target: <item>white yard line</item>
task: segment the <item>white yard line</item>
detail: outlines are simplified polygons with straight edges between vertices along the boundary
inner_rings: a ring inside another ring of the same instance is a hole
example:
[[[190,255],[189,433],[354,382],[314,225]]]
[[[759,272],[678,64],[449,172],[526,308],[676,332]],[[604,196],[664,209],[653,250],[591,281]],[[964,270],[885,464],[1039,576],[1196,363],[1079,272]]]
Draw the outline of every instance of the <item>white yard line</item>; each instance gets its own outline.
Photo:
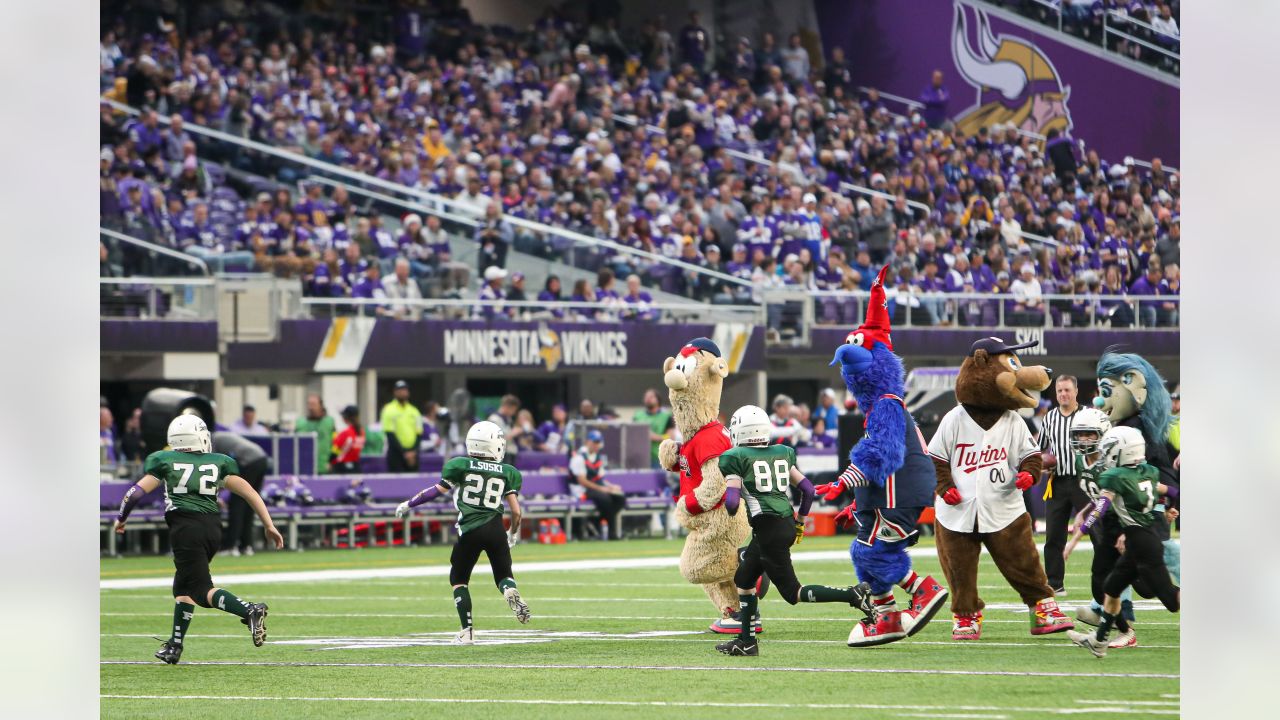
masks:
[[[462,663],[295,662],[281,661],[193,661],[183,665],[255,667],[319,667],[386,668],[498,669],[521,670],[593,670],[713,672],[746,672],[757,673],[761,671],[804,673],[869,674],[893,674],[1027,677],[1166,679],[1180,680],[1180,674],[1152,673],[1061,672],[1041,671],[1009,671],[962,669],[900,669],[890,668],[810,667],[706,666],[574,664]],[[145,665],[160,666],[156,661],[102,660],[100,665]],[[997,710],[1002,708],[975,708]],[[918,709],[910,706],[901,709]]]
[[[424,565],[419,566],[380,568],[267,572],[218,575],[217,581],[230,587],[255,583],[278,583],[430,577],[448,576],[450,569],[449,565]],[[517,577],[526,573],[567,571],[676,568],[679,563],[678,555],[656,557],[526,562],[514,564],[513,571]],[[148,577],[150,578],[106,579],[100,581],[100,589],[110,590],[171,587],[172,577]],[[849,561],[848,551],[834,551],[800,551],[792,554],[792,561],[799,563],[840,560]],[[912,557],[937,557],[936,547],[927,547],[911,550]],[[488,564],[476,566],[473,575],[482,576],[489,571]]]
[[[666,620],[695,621],[699,620],[710,621],[709,617],[704,615],[686,616],[623,616],[594,614],[586,615],[542,614],[538,612],[536,606],[531,605],[535,619],[594,620],[634,620],[647,621]],[[287,611],[288,617],[365,618],[457,618],[456,613],[371,613],[297,612]],[[836,617],[825,617],[803,616],[799,617],[779,616],[765,616],[765,622],[846,622],[854,620],[855,616],[851,615]],[[157,612],[101,612],[100,617],[157,617]],[[988,605],[986,610],[1006,610],[1017,613],[1026,613],[1028,609],[1023,606],[1004,608]],[[233,615],[220,613],[215,614],[203,613],[199,617],[220,617],[230,620],[240,620]],[[1148,612],[1146,608],[1137,608],[1142,612]]]
[[[357,645],[365,643],[401,644],[409,648],[417,641],[436,636],[450,638],[456,633],[450,631],[446,633],[418,633],[400,636],[283,635],[272,633],[266,644],[292,645],[308,643],[278,642],[282,640],[331,640],[334,645]],[[710,643],[722,638],[705,631],[684,632],[692,637],[658,637],[654,636],[632,637],[577,635],[564,637],[553,635],[529,635],[526,637],[543,637],[557,641],[628,642],[633,641],[656,642]],[[912,640],[910,644],[956,647],[1044,647],[1073,650],[1075,644],[1040,641],[1012,642],[982,641],[972,642]],[[796,639],[782,639],[763,636],[761,640],[767,644],[846,645],[846,640]],[[199,640],[230,640],[242,643],[246,634],[209,634],[189,633],[183,637]],[[100,637],[155,639],[156,633],[100,633]],[[1180,646],[1140,644],[1134,648],[1124,650],[1177,650]],[[487,632],[493,635],[506,636],[511,632],[482,630],[476,633],[482,636]]]
[[[782,709],[796,708],[815,709],[950,711],[959,710],[1060,714],[1075,714],[1083,712],[1129,712],[1128,708],[1100,708],[1085,710],[1072,708],[1032,707],[896,705],[857,703],[796,703],[718,702],[683,700],[661,701],[530,699],[431,698],[415,697],[348,697],[185,695],[99,694],[102,699],[225,701],[238,702],[326,702],[452,704],[513,705],[552,705],[585,706],[747,708]],[[1006,717],[1002,715],[918,715],[922,717]],[[1154,714],[1176,714],[1176,711],[1150,710]]]

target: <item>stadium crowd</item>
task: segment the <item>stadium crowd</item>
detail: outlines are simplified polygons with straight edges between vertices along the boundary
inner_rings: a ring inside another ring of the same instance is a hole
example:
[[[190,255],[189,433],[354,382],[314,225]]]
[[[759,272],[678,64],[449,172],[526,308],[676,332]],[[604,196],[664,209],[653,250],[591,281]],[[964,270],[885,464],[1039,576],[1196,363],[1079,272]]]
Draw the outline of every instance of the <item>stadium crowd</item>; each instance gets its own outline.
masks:
[[[148,28],[104,16],[101,83],[106,95],[146,110],[137,118],[102,107],[102,217],[105,226],[188,251],[219,269],[256,269],[303,276],[313,296],[400,299],[438,293],[507,300],[524,296],[523,278],[504,269],[511,248],[599,270],[595,288],[582,281],[568,294],[548,280],[544,299],[622,299],[617,283],[665,290],[711,302],[748,302],[763,289],[865,290],[886,262],[894,292],[928,324],[988,324],[1001,311],[1009,324],[1081,323],[1080,316],[1108,316],[1113,326],[1178,324],[1180,179],[1154,158],[1151,169],[1110,161],[1053,131],[1044,143],[998,125],[966,138],[948,121],[893,114],[875,91],[857,92],[839,47],[822,59],[791,38],[739,38],[712,55],[696,13],[674,34],[659,17],[630,34],[605,15],[588,24],[551,10],[527,31],[474,25],[455,2],[401,8],[390,27],[349,22],[297,26],[218,20],[179,33],[172,21]],[[202,125],[453,200],[452,212],[473,217],[479,258],[474,269],[453,261],[449,235],[435,216],[404,215],[399,232],[384,228],[381,213],[359,211],[344,189],[306,181],[295,164],[188,133],[184,124]],[[583,252],[562,235],[541,235],[511,218],[536,221],[752,281],[754,293],[708,275],[602,248]],[[227,177],[237,169],[258,173],[273,183],[245,201]],[[143,275],[145,259],[113,246],[104,265]],[[1007,293],[1003,302],[947,299],[945,293]],[[412,308],[387,304],[376,313],[416,318]],[[1132,306],[1109,296],[1165,296]],[[770,161],[743,160],[748,151]]]
[[[1048,25],[1057,27],[1061,19],[1061,28],[1065,31],[1128,57],[1176,74],[1180,72],[1179,60],[1158,49],[1162,48],[1176,55],[1180,53],[1180,0],[1164,2],[1143,2],[1139,0],[984,0],[990,4],[1003,6]],[[1104,32],[1104,21],[1107,28],[1118,32]]]

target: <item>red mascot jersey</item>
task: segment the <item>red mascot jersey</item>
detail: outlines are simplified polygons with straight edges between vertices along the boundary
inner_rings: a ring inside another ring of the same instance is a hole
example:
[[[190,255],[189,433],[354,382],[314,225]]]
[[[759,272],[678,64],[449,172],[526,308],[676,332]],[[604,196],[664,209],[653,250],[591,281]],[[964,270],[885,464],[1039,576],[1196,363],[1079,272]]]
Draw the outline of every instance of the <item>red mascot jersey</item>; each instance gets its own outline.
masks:
[[[698,430],[691,439],[683,443],[679,452],[680,482],[680,495],[685,496],[686,507],[692,515],[703,512],[693,495],[693,490],[702,483],[702,466],[708,460],[719,457],[723,452],[731,448],[732,444],[728,431],[719,421],[714,420]],[[723,502],[723,498],[714,506],[719,507]]]

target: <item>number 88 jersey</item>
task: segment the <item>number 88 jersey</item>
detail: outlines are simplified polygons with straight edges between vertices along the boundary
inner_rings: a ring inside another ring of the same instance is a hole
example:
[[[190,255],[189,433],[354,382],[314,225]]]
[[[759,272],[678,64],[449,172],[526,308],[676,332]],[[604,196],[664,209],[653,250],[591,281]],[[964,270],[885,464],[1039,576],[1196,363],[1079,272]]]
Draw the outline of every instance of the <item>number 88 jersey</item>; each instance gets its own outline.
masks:
[[[217,496],[228,477],[240,474],[235,459],[223,454],[166,450],[150,453],[145,462],[145,473],[161,481],[164,492],[166,512],[178,510],[194,513],[215,514],[220,512]]]
[[[790,496],[790,482],[791,470],[796,464],[796,453],[793,447],[778,444],[761,447],[739,446],[726,451],[719,456],[718,464],[722,474],[727,478],[734,476],[741,478],[743,501],[751,517],[767,514],[791,518],[793,514]]]
[[[477,528],[504,513],[503,500],[507,494],[518,494],[522,484],[522,474],[511,465],[470,457],[457,457],[447,462],[442,469],[441,484],[454,490],[455,506],[459,512],[457,528],[460,535]]]

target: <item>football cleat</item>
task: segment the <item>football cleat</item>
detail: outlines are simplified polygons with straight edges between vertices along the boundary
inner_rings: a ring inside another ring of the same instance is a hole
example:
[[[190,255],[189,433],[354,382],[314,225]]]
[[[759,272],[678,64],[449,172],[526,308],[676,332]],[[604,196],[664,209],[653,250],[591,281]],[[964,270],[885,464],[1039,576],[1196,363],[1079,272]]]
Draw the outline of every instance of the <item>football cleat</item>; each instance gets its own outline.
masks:
[[[1075,614],[1076,620],[1095,627],[1099,626],[1102,622],[1102,618],[1099,612],[1093,608],[1088,606],[1081,606],[1076,609]]]
[[[474,633],[473,628],[468,627],[459,631],[456,635],[453,641],[454,644],[463,645],[474,645]]]
[[[507,601],[509,607],[513,612],[518,621],[523,624],[527,624],[532,616],[528,606],[522,600],[517,588],[511,587],[505,590],[503,594]]]
[[[1136,639],[1136,634],[1131,625],[1129,630],[1118,635],[1115,639],[1110,641],[1107,646],[1109,648],[1128,648],[1135,647],[1139,644]]]
[[[941,608],[943,604],[949,596],[949,592],[930,576],[926,576],[912,596],[910,608],[903,612],[902,623],[908,637],[913,636],[925,627]]]
[[[876,616],[874,620],[870,618],[864,619],[854,626],[848,638],[847,643],[849,647],[868,647],[890,643],[905,638],[907,634],[903,626],[902,612],[895,610]]]
[[[1082,633],[1071,630],[1067,630],[1067,637],[1075,644],[1087,649],[1096,657],[1101,658],[1105,656],[1107,651],[1107,642],[1096,640],[1096,634],[1091,632],[1087,633]]]
[[[168,664],[178,664],[184,646],[167,640],[155,654],[155,657]]]
[[[267,635],[265,624],[265,617],[267,616],[268,606],[264,603],[247,603],[248,609],[248,617],[245,619],[249,627],[253,643],[256,648],[264,645]]]
[[[868,583],[862,582],[852,588],[856,599],[849,604],[859,610],[870,619],[874,617],[875,613],[875,608],[873,594]]]
[[[722,618],[712,623],[709,629],[712,632],[718,634],[734,635],[738,634],[741,628],[741,624],[738,619],[739,613],[734,612],[731,618]],[[763,632],[763,627],[761,623],[760,615],[757,613],[754,617],[754,625],[753,632],[757,634]]]
[[[983,617],[981,612],[970,614],[953,614],[953,640],[978,640],[981,636],[981,625]]]
[[[754,640],[749,641],[745,641],[740,638],[733,639],[716,645],[716,650],[724,654],[732,656],[758,656],[758,642]]]
[[[1046,598],[1036,604],[1031,613],[1031,634],[1036,636],[1055,633],[1074,629],[1074,622],[1061,612],[1054,598]]]

